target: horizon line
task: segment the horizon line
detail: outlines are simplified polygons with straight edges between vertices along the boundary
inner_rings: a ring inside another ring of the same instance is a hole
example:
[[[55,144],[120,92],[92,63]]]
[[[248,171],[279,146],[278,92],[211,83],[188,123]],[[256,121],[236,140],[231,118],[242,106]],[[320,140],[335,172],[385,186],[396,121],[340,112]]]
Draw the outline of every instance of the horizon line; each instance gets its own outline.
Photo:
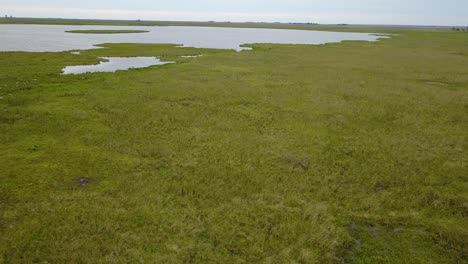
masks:
[[[21,16],[18,17],[9,15],[11,16],[7,17],[0,17],[0,19],[29,19],[72,20],[95,21],[117,21],[140,22],[156,22],[189,23],[221,23],[244,24],[252,23],[253,24],[286,24],[307,25],[311,26],[315,25],[320,26],[320,25],[325,26],[370,26],[397,27],[418,27],[439,28],[462,27],[468,27],[468,25],[448,25],[426,24],[398,24],[384,23],[380,24],[370,23],[320,23],[311,21],[307,22],[295,22],[291,21],[289,22],[285,22],[277,21],[279,22],[257,21],[235,21],[223,20],[225,21],[217,20],[161,20],[141,19],[111,18],[107,19],[95,18],[88,18],[66,17],[43,17]]]

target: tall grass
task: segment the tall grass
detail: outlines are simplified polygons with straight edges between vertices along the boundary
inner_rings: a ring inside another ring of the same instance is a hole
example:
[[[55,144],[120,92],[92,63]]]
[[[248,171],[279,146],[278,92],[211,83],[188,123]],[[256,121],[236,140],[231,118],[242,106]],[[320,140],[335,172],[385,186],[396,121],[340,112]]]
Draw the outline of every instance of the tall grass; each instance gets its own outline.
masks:
[[[316,46],[298,45],[253,45],[254,51],[201,50],[162,45],[113,44],[104,49],[85,51],[79,56],[66,53],[0,53],[0,262],[11,263],[49,262],[53,263],[138,262],[163,263],[464,263],[467,259],[467,203],[468,57],[467,35],[452,32],[400,31],[399,35],[376,43],[354,42]],[[63,66],[96,63],[98,56],[159,56],[179,63],[123,72],[61,76]],[[178,56],[204,54],[199,58],[183,59]]]

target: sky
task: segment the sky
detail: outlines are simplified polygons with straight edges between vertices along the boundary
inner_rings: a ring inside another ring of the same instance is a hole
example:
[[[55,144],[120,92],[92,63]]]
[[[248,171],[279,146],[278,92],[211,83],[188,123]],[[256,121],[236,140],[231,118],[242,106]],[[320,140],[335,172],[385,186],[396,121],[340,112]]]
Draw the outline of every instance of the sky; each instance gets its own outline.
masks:
[[[220,21],[243,22],[311,22],[325,24],[336,24],[340,23],[355,24],[426,25],[461,26],[468,26],[468,0],[169,0],[135,0],[129,1],[107,0],[0,0],[0,14],[22,17],[69,18],[104,19],[126,19],[192,21]]]

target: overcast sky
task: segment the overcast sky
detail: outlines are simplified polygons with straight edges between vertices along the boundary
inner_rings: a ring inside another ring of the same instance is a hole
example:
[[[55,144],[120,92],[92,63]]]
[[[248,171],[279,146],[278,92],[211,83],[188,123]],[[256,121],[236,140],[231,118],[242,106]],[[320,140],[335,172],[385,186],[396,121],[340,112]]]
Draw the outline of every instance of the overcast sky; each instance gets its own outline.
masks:
[[[137,0],[127,1],[105,0],[0,0],[0,12],[19,17],[37,17],[107,19],[177,20],[192,21],[206,21],[210,20],[219,21],[292,22],[342,23],[357,24],[396,24],[419,25],[453,25],[468,26],[468,0],[163,0]]]

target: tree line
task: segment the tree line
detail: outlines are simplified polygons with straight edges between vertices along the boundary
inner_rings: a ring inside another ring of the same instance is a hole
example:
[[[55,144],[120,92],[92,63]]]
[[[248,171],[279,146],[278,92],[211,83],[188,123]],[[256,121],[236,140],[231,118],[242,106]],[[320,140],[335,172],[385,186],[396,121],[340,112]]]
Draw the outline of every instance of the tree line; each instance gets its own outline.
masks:
[[[468,27],[464,28],[466,27],[453,27],[452,30],[455,31],[468,32]]]

